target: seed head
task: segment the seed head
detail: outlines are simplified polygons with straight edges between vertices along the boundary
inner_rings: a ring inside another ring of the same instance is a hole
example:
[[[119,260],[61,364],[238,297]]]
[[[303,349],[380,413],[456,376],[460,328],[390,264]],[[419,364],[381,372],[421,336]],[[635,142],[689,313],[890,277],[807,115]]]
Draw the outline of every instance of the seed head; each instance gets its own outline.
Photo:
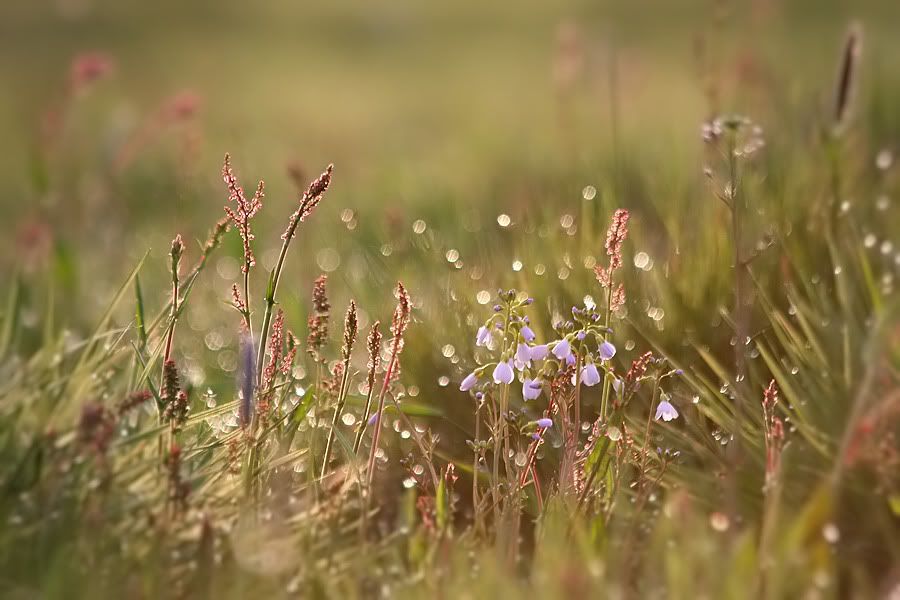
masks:
[[[254,238],[251,229],[250,222],[262,206],[262,201],[264,197],[264,183],[261,179],[254,195],[250,200],[246,199],[244,192],[233,172],[230,161],[230,155],[226,154],[224,159],[223,176],[229,195],[228,200],[236,205],[234,209],[226,205],[224,209],[227,216],[238,229],[243,243],[244,255],[244,262],[242,266],[242,272],[247,273],[251,267],[255,265],[255,258],[252,251],[251,243]]]
[[[368,370],[367,377],[367,389],[372,389],[375,382],[376,373],[380,365],[380,355],[382,336],[380,329],[380,321],[375,321],[372,326],[368,335],[367,339],[368,361],[367,366]]]
[[[179,233],[172,241],[170,253],[171,261],[171,271],[173,278],[177,280],[180,261],[184,251],[184,244]]]
[[[343,337],[342,358],[345,362],[349,361],[353,346],[355,342],[358,332],[358,326],[357,307],[355,301],[351,300],[346,313],[345,317]]]
[[[627,224],[630,215],[628,211],[624,209],[617,209],[614,214],[612,221],[607,233],[605,248],[610,260],[610,271],[614,271],[622,266],[622,247],[628,233]]]
[[[163,382],[160,397],[165,402],[170,402],[175,399],[180,390],[180,385],[179,376],[176,364],[174,360],[170,359],[164,362],[163,373]]]
[[[281,238],[287,240],[295,235],[296,228],[299,223],[305,221],[312,213],[321,201],[330,185],[333,171],[333,165],[329,164],[325,171],[315,180],[309,185],[302,195],[297,210],[291,215],[288,225]]]
[[[856,85],[859,61],[862,48],[862,31],[858,24],[852,24],[849,30],[843,50],[835,93],[834,120],[835,127],[840,127],[846,122]]]
[[[264,370],[263,375],[262,389],[266,394],[270,391],[274,383],[275,377],[279,369],[279,364],[284,344],[284,311],[280,308],[277,312],[272,324],[271,333],[268,343],[268,348],[269,360]],[[261,406],[259,412],[264,412]]]
[[[320,352],[327,341],[328,335],[328,323],[330,311],[330,304],[328,300],[326,287],[327,276],[322,274],[315,280],[312,295],[312,313],[307,321],[309,330],[307,344],[307,351],[316,360],[321,360]]]

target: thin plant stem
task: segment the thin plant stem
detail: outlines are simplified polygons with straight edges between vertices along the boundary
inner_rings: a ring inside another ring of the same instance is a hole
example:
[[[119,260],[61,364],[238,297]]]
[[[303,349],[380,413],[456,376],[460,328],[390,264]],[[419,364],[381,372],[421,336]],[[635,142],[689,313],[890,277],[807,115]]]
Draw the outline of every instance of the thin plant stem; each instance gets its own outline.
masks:
[[[737,480],[742,451],[742,427],[744,412],[744,389],[747,370],[746,365],[746,344],[749,321],[748,305],[749,299],[745,296],[749,292],[747,265],[744,260],[742,250],[743,244],[744,212],[743,207],[745,200],[740,192],[739,176],[735,151],[736,135],[733,131],[728,138],[728,157],[730,200],[734,265],[734,318],[735,332],[734,359],[735,363],[734,398],[735,407],[732,431],[734,446],[732,453],[732,463],[728,480],[728,495],[732,518],[736,517],[738,509]]]
[[[361,446],[363,437],[371,414],[371,406],[374,393],[374,386],[370,386],[367,393],[366,401],[362,420],[356,434],[353,447],[354,454],[358,453]]]
[[[366,488],[371,490],[371,485],[374,474],[375,459],[380,439],[380,435],[382,424],[383,414],[386,396],[397,358],[396,345],[390,358],[385,374],[381,390],[379,396],[377,415],[377,419],[374,427],[373,440],[368,461],[366,477]]]
[[[326,443],[321,472],[321,477],[325,476],[330,458],[338,424],[344,407],[349,386],[349,373],[350,367],[348,358],[343,363],[343,372],[339,390],[338,401],[333,415],[331,427]]]
[[[257,356],[257,384],[261,383],[264,366],[264,357],[267,340],[275,304],[275,297],[282,273],[287,252],[290,242],[293,238],[294,232],[299,221],[293,223],[284,239],[275,268],[272,272],[265,297],[265,309],[260,334]],[[249,310],[249,296],[247,300],[248,312]],[[249,327],[249,315],[248,317],[248,329]]]

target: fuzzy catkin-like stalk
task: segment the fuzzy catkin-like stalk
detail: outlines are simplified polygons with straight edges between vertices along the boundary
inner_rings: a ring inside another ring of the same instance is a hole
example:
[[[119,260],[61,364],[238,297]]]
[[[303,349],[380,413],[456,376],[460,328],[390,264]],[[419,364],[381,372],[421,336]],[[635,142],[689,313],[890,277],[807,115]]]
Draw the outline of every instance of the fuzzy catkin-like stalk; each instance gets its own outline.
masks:
[[[228,200],[236,205],[234,209],[226,205],[224,209],[225,213],[238,230],[243,244],[244,261],[242,266],[243,280],[243,293],[246,309],[243,315],[248,331],[252,331],[250,304],[249,274],[251,269],[256,263],[251,243],[254,238],[251,228],[251,221],[261,208],[264,195],[264,182],[260,179],[254,196],[248,201],[233,171],[230,160],[230,155],[226,154],[222,171],[223,179],[227,187],[229,196]]]
[[[170,361],[175,325],[178,313],[179,278],[178,273],[179,271],[180,261],[184,251],[184,245],[180,235],[177,235],[172,242],[170,254],[171,260],[172,294],[170,322],[167,334],[163,363]]]
[[[380,393],[372,444],[370,451],[366,476],[366,487],[370,488],[374,473],[375,459],[379,444],[385,400],[389,387],[398,364],[400,354],[404,346],[403,337],[409,322],[411,309],[409,296],[402,283],[398,282],[397,289],[398,303],[394,313],[391,328],[392,337],[391,344],[391,352]]]
[[[382,335],[379,329],[380,325],[380,321],[375,321],[370,330],[367,340],[368,359],[367,368],[367,396],[362,418],[358,428],[353,448],[354,454],[358,453],[371,413],[371,407],[374,393],[376,373],[380,365],[380,355]]]
[[[267,287],[265,298],[266,305],[260,334],[257,373],[258,380],[262,379],[263,361],[262,355],[268,336],[277,290],[281,279],[288,248],[299,224],[309,217],[321,201],[330,185],[333,171],[333,165],[329,164],[325,171],[316,180],[312,182],[302,196],[297,210],[291,215],[287,229],[282,236],[283,242],[275,267],[270,276]]]

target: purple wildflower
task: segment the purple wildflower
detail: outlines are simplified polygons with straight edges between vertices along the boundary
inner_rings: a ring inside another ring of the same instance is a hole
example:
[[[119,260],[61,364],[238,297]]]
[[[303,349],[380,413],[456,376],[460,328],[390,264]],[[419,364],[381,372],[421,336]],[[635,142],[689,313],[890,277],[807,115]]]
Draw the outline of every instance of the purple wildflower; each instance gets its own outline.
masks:
[[[475,386],[478,380],[478,377],[474,371],[465,377],[462,381],[460,385],[459,390],[464,392],[468,391]]]
[[[540,381],[527,378],[525,378],[522,390],[524,400],[534,400],[540,396],[542,389],[542,385]]]
[[[680,415],[672,404],[665,400],[661,400],[658,405],[655,416],[656,420],[662,419],[667,422],[675,419]]]
[[[535,422],[538,428],[542,429],[546,429],[552,427],[553,423],[551,419],[546,417],[539,419]]]
[[[556,358],[562,360],[566,358],[571,355],[571,348],[569,342],[564,337],[562,340],[558,341],[554,347],[552,352]]]
[[[584,340],[586,336],[586,332],[584,331],[580,331],[576,334],[576,338],[579,340]]]
[[[515,365],[516,369],[521,370],[530,365],[531,357],[530,349],[525,343],[519,343],[515,356]]]
[[[490,339],[490,330],[485,326],[481,326],[478,330],[476,336],[476,346],[486,346]]]
[[[621,395],[624,389],[624,383],[621,379],[617,378],[613,378],[612,385],[613,389],[617,395]]]
[[[542,360],[548,356],[549,352],[549,347],[545,344],[540,344],[542,345],[537,345],[530,348],[530,357],[532,361]]]
[[[376,411],[376,412],[372,414],[367,423],[370,426],[378,422],[380,414]]]
[[[521,334],[523,339],[527,342],[533,342],[536,336],[532,329],[526,324],[521,330]]]
[[[514,374],[513,369],[509,361],[499,361],[493,372],[493,381],[498,384],[502,383],[509,384],[514,380]]]
[[[599,355],[602,360],[607,361],[613,358],[616,353],[616,349],[614,345],[608,341],[604,341],[599,348]]]
[[[576,361],[576,357],[574,353],[569,353],[567,357],[566,356],[566,361],[567,365],[575,365]]]
[[[582,382],[587,386],[593,386],[601,381],[601,377],[596,366],[592,363],[588,363],[582,370],[581,375]]]

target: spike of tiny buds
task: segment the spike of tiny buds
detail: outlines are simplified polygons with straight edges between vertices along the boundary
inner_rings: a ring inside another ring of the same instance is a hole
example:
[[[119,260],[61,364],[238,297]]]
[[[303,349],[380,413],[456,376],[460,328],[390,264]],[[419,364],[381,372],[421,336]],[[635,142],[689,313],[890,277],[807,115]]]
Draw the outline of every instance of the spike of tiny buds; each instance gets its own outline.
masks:
[[[390,357],[386,368],[381,390],[379,396],[379,400],[377,412],[378,419],[374,430],[372,445],[370,451],[366,475],[367,481],[366,487],[370,489],[374,473],[375,459],[379,443],[385,401],[389,387],[399,363],[399,356],[404,346],[403,336],[409,323],[411,306],[409,295],[402,283],[398,281],[396,293],[398,300],[394,313],[391,326],[392,339],[390,346]],[[414,427],[409,427],[410,431],[416,436],[418,442],[418,433]],[[400,416],[405,416],[403,412],[399,410]]]
[[[270,275],[265,298],[266,304],[259,344],[261,351],[266,341],[273,308],[277,291],[280,281],[290,241],[294,238],[297,226],[309,216],[313,210],[321,201],[330,185],[333,171],[333,165],[329,164],[324,173],[311,184],[301,197],[297,210],[290,216],[288,226],[282,237],[283,241],[275,267]],[[258,358],[258,378],[262,378],[262,359]]]
[[[600,266],[595,267],[595,274],[601,286],[605,288],[607,301],[605,313],[604,327],[609,328],[612,312],[620,308],[625,303],[625,292],[622,283],[615,287],[613,279],[614,272],[623,265],[622,250],[624,242],[628,234],[628,222],[630,215],[628,211],[620,208],[615,211],[606,237],[605,248],[609,260],[607,268]],[[601,404],[601,416],[606,417],[611,381],[610,377],[604,377],[604,381]],[[604,341],[609,342],[609,334],[604,334]]]
[[[307,352],[317,361],[321,360],[320,352],[328,337],[328,324],[330,312],[330,306],[327,295],[327,275],[323,274],[314,281],[312,296],[312,312],[308,320]]]
[[[257,412],[259,414],[265,417],[271,407],[269,403],[272,395],[276,376],[279,370],[279,365],[284,344],[284,314],[283,310],[279,309],[272,325],[272,332],[269,339],[268,348],[269,361],[265,367],[263,376]]]
[[[230,154],[225,154],[222,176],[229,193],[228,200],[236,205],[234,209],[227,205],[224,208],[225,213],[238,230],[243,243],[244,261],[242,265],[244,284],[243,296],[246,307],[244,318],[248,331],[252,331],[250,312],[249,273],[251,268],[255,265],[255,258],[252,251],[251,243],[254,238],[251,228],[251,220],[257,213],[262,206],[262,200],[264,196],[264,182],[260,180],[254,196],[248,201],[233,171],[230,160]]]
[[[364,433],[370,417],[371,407],[375,385],[375,379],[377,371],[380,365],[380,355],[382,335],[379,329],[380,325],[380,321],[375,321],[370,330],[367,340],[368,359],[367,368],[367,396],[363,416],[358,429],[354,443],[353,449],[355,454],[359,451]]]
[[[170,266],[172,281],[172,295],[170,321],[167,333],[164,357],[164,363],[170,359],[174,334],[175,324],[178,313],[179,280],[178,274],[180,261],[184,251],[184,244],[180,235],[176,235],[172,242],[170,254],[171,262]]]
[[[171,245],[170,256],[171,261],[170,266],[172,281],[172,295],[170,303],[171,308],[166,337],[160,388],[161,400],[171,403],[175,401],[175,397],[178,391],[178,377],[174,362],[171,356],[176,320],[179,313],[179,281],[178,272],[181,258],[184,251],[184,245],[180,235],[176,235]],[[160,403],[158,407],[158,420],[162,423],[163,413],[168,407]],[[158,450],[161,457],[163,450],[163,438],[160,436]]]
[[[345,403],[349,387],[350,371],[350,360],[352,352],[358,333],[358,324],[357,307],[355,301],[351,300],[346,313],[343,333],[344,343],[342,349],[342,372],[337,404],[333,416],[330,433],[327,439],[321,473],[322,477],[326,474],[337,429]]]

